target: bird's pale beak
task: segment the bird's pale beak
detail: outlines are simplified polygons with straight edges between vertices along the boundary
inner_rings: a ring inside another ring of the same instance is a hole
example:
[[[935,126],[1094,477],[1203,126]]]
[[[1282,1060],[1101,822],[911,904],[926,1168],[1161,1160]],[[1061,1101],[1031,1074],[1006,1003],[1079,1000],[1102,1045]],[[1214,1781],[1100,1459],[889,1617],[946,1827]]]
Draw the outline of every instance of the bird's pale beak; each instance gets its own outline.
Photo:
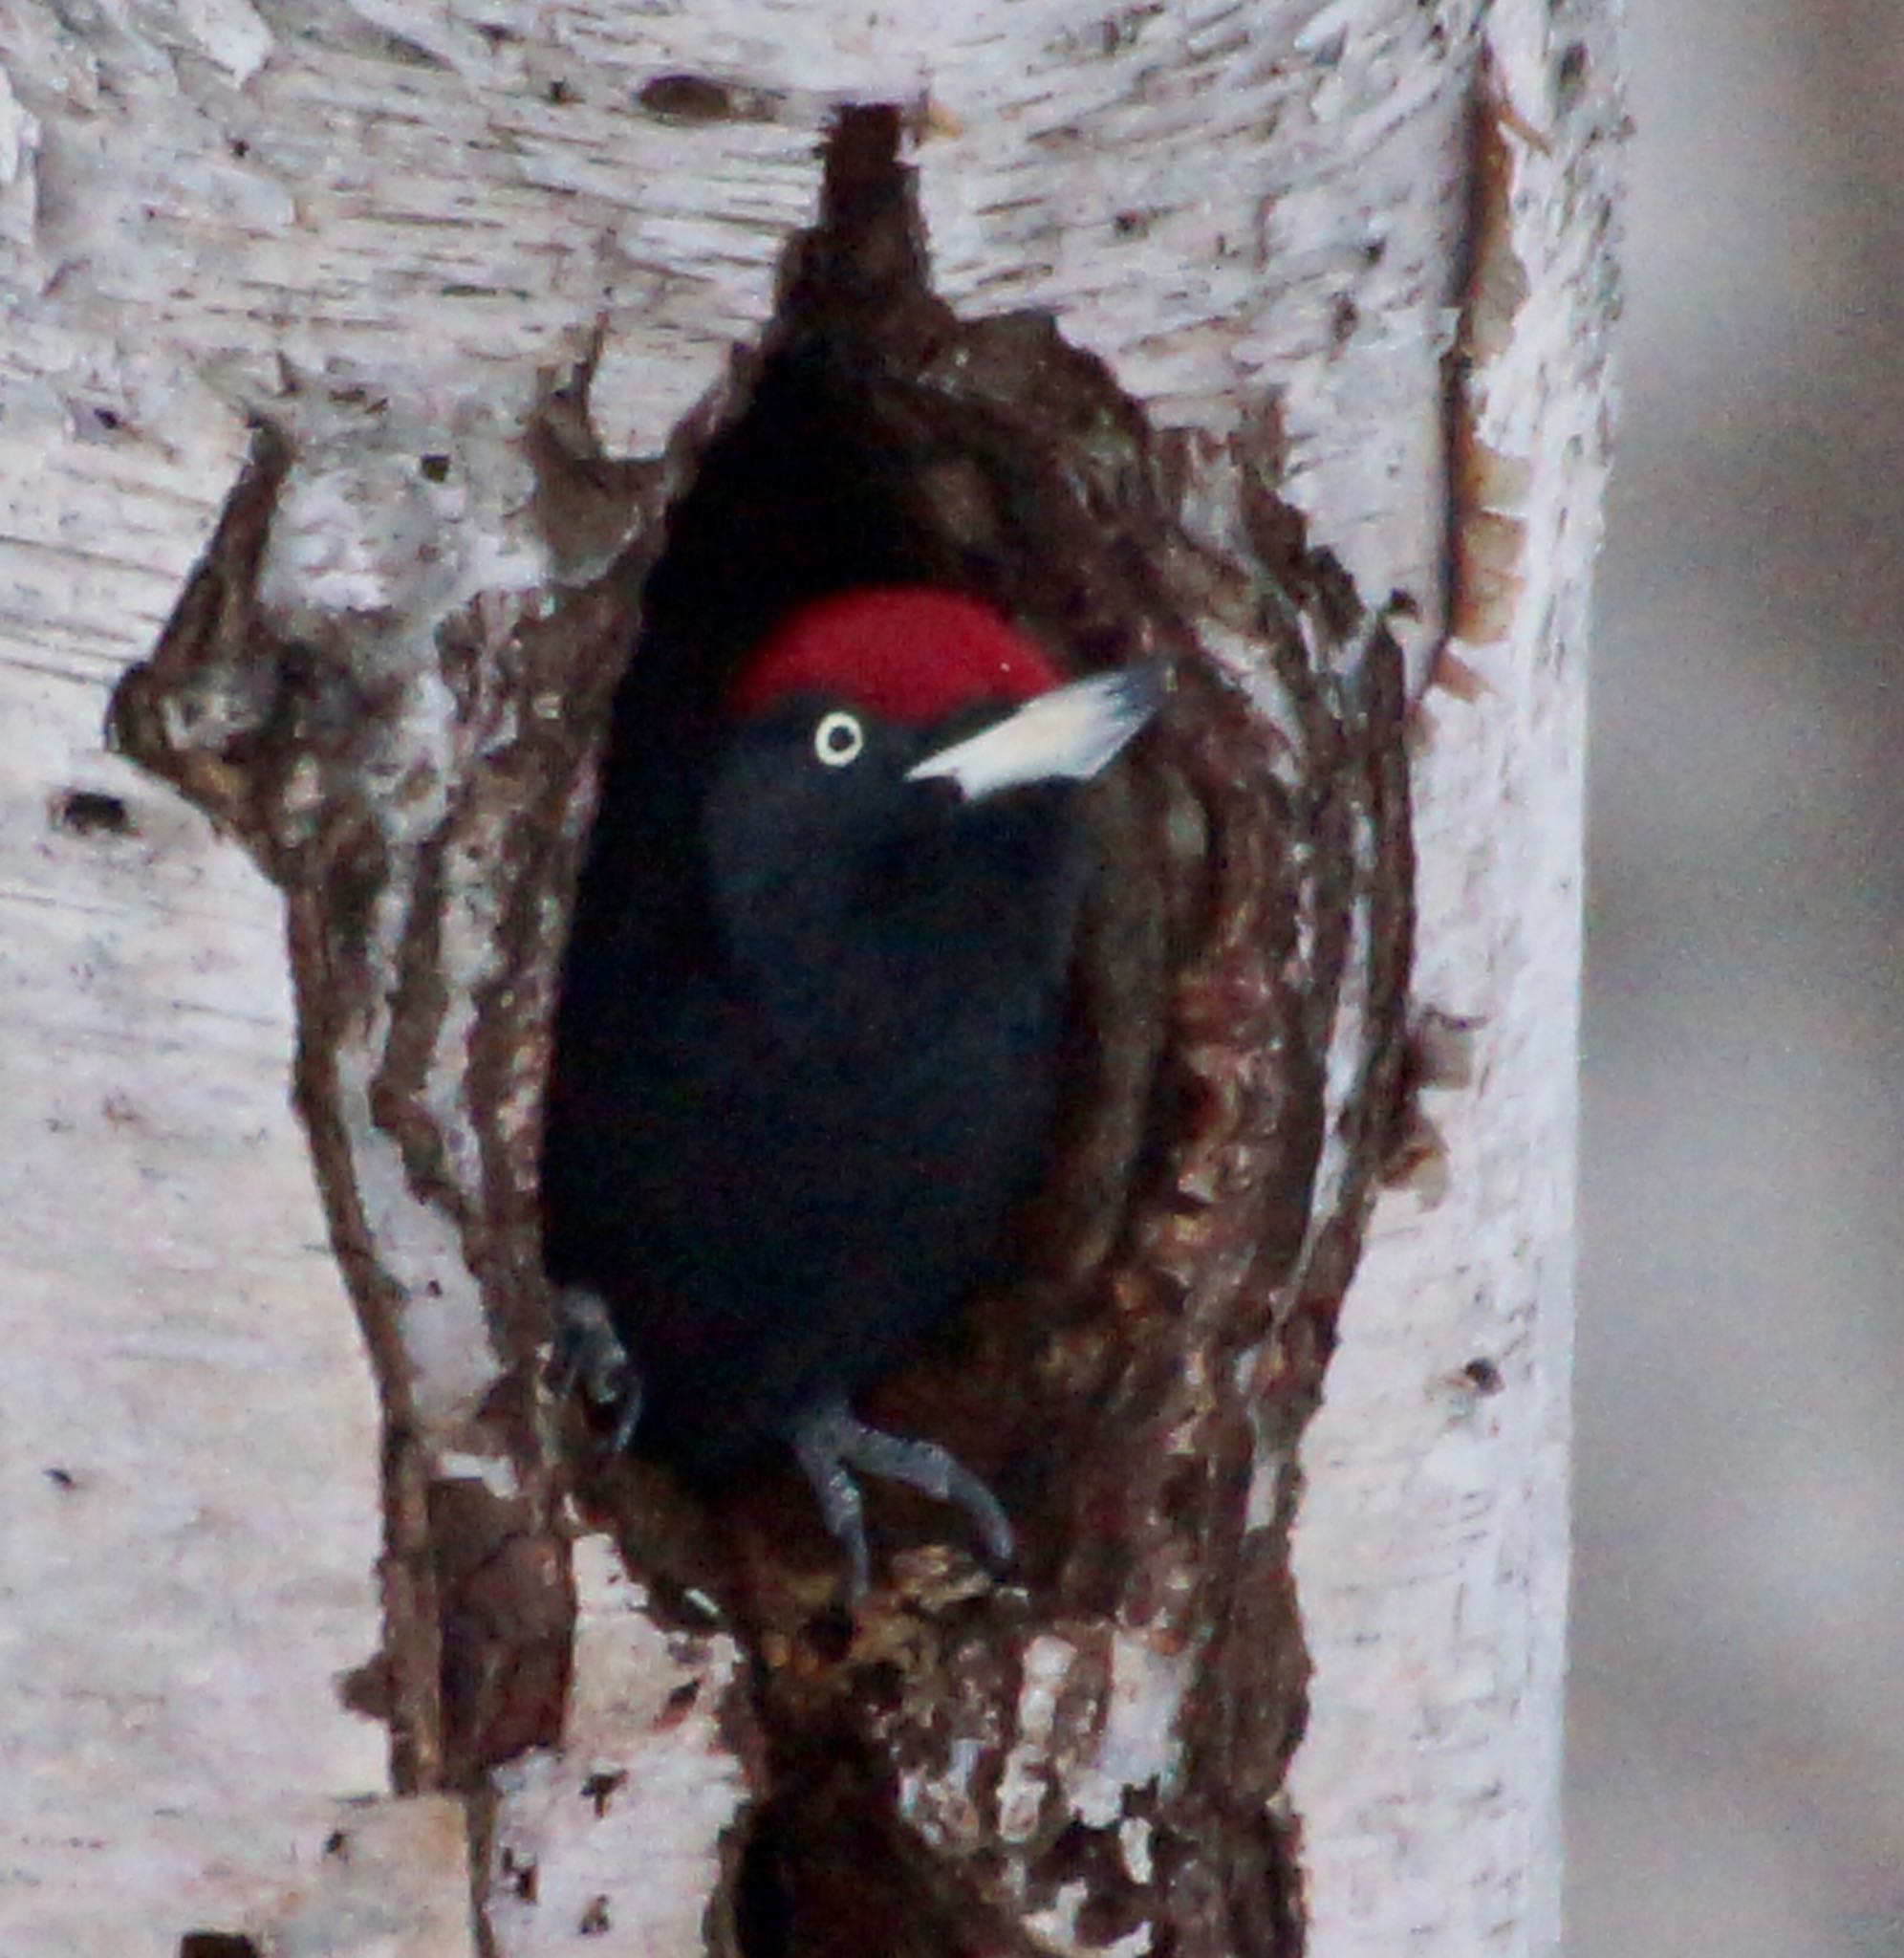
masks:
[[[1038,695],[991,727],[925,757],[908,772],[907,780],[950,779],[967,800],[978,800],[1013,788],[1060,779],[1086,780],[1099,773],[1152,717],[1165,695],[1160,669],[1147,664],[1079,680]]]

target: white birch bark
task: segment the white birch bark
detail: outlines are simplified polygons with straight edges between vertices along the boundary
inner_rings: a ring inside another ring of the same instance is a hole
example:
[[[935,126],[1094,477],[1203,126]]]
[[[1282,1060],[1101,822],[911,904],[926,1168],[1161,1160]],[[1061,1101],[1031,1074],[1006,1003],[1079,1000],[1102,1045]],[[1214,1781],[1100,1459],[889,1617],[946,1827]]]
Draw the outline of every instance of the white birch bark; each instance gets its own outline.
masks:
[[[1613,173],[1579,122],[1583,88],[1612,108],[1609,23],[1574,16],[1577,36],[1545,47],[1533,20],[1504,9],[1488,25],[1494,69],[1480,106],[1462,341],[1473,360],[1457,406],[1450,474],[1456,576],[1442,661],[1456,696],[1429,699],[1416,777],[1420,916],[1416,997],[1479,1019],[1454,1092],[1423,1098],[1444,1150],[1419,1186],[1378,1204],[1322,1409],[1303,1447],[1309,1487],[1294,1562],[1317,1669],[1310,1737],[1291,1774],[1294,1799],[1310,1820],[1317,1949],[1334,1953],[1551,1951],[1560,1948],[1560,1715],[1565,1660],[1586,647],[1608,448],[1608,333],[1618,300],[1604,228]]]
[[[282,1091],[289,1043],[278,900],[204,822],[99,749],[107,689],[154,639],[237,470],[247,412],[280,400],[288,372],[394,403],[406,438],[454,450],[468,490],[369,489],[346,521],[315,517],[305,591],[383,594],[377,548],[510,490],[505,432],[603,319],[594,412],[612,454],[654,457],[770,313],[779,253],[816,207],[816,136],[840,101],[911,104],[937,289],[963,315],[1043,308],[1165,426],[1219,432],[1273,413],[1287,443],[1285,490],[1374,600],[1408,594],[1417,678],[1448,631],[1481,685],[1430,696],[1417,769],[1423,917],[1417,997],[1479,1021],[1470,1083],[1426,1097],[1446,1147],[1444,1191],[1385,1197],[1309,1446],[1299,1575],[1318,1677],[1292,1795],[1305,1817],[1315,1952],[1539,1953],[1554,1941],[1584,604],[1604,458],[1612,58],[1607,6],[1350,0],[1089,10],[1057,1],[900,11],[743,0],[676,9],[559,4],[112,5],[56,11],[19,1],[0,13],[0,491],[11,598],[0,614],[5,1177],[4,1679],[0,1713],[0,1947],[13,1954],[169,1954],[194,1926],[239,1929],[300,1951],[468,1948],[463,1831],[342,1806],[383,1787],[381,1730],[339,1707],[330,1680],[376,1649],[376,1410]],[[631,1760],[666,1726],[652,1793],[675,1832],[660,1862],[630,1868],[655,1824],[592,1832],[518,1785],[510,1816],[581,1904],[611,1892],[657,1953],[694,1952],[741,1782],[704,1714],[682,1727],[615,1682],[614,1583],[592,1577],[574,1746]],[[496,1909],[501,1950],[539,1950],[542,1933]],[[686,1671],[728,1677],[719,1642]]]

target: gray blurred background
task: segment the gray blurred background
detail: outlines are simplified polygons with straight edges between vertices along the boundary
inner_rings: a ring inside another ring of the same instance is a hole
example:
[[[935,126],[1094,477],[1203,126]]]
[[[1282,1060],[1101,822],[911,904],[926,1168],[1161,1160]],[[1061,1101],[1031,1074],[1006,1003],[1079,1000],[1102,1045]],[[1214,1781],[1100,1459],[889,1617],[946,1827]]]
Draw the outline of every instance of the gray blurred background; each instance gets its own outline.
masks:
[[[1604,569],[1594,712],[1575,1646],[1570,1737],[1569,1958],[1904,1958],[1904,0],[1630,0],[1634,173],[1622,432]]]

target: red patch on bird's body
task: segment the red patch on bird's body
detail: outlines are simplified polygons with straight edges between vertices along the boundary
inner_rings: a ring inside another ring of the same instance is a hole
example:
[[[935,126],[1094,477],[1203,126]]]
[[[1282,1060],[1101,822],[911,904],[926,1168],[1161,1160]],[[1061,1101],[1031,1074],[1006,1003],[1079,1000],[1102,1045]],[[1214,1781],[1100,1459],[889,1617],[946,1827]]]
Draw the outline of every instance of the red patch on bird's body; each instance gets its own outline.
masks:
[[[770,632],[738,676],[729,692],[728,707],[737,716],[754,716],[802,692],[844,700],[880,718],[918,727],[931,726],[960,709],[985,702],[1023,703],[1060,685],[1063,678],[1040,647],[984,601],[932,587],[891,586],[857,589],[831,595],[792,613]]]

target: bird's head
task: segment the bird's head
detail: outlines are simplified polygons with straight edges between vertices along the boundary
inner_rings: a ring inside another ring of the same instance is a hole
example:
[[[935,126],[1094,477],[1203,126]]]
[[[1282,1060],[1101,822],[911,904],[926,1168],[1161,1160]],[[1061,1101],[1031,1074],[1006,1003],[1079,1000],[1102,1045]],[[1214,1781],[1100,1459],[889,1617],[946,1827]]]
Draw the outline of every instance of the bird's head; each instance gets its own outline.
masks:
[[[975,904],[1014,902],[1014,881],[1050,881],[1071,854],[1066,807],[1077,786],[1099,774],[1154,714],[1163,695],[1158,672],[1144,666],[1066,682],[1043,648],[986,603],[943,589],[892,585],[834,593],[792,612],[740,668],[727,693],[728,732],[705,810],[707,849],[718,906],[740,920],[786,920],[817,909],[873,914],[911,905],[922,929],[960,923]]]
[[[1151,717],[1161,698],[1161,680],[1149,666],[1065,682],[1042,647],[980,599],[931,587],[890,586],[853,590],[824,598],[794,612],[762,642],[728,690],[731,745],[758,787],[766,773],[831,794],[833,801],[860,800],[873,783],[911,786],[925,793],[897,799],[917,808],[984,803],[1018,790],[1090,779],[1099,773]]]

